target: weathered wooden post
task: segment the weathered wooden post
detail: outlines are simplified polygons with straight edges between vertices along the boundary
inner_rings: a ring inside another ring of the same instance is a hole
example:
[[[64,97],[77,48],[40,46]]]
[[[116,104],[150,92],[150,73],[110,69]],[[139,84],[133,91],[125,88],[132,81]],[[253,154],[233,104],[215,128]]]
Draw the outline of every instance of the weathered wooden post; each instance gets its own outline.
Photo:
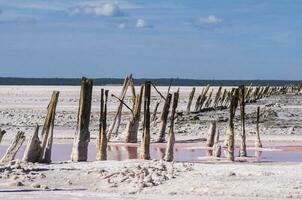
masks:
[[[146,81],[145,83],[144,90],[144,116],[143,131],[142,140],[141,153],[140,151],[141,157],[142,159],[149,160],[150,158],[150,109],[151,87],[151,83],[150,81]]]
[[[234,94],[231,99],[229,109],[230,107],[230,115],[228,127],[228,152],[227,156],[228,160],[233,161],[234,161],[234,154],[235,142],[234,125],[234,119],[237,106],[238,102],[238,97],[239,93],[238,89],[235,89]]]
[[[209,133],[208,131],[208,136],[206,144],[207,147],[213,147],[215,138],[216,130],[216,121],[211,121],[210,124]]]
[[[97,151],[96,160],[107,160],[107,137],[106,133],[107,119],[107,110],[108,92],[110,91],[106,90],[104,93],[104,89],[101,89],[101,93],[100,110],[99,130],[99,134],[97,142]]]
[[[220,144],[219,143],[219,136],[220,132],[219,134],[219,129],[217,129],[217,133],[215,138],[215,142],[213,148],[213,153],[212,153],[214,157],[220,157],[221,155],[221,150],[222,148]]]
[[[256,140],[255,145],[257,148],[262,148],[262,145],[260,137],[259,123],[260,121],[260,108],[258,105],[257,109],[257,113],[256,126],[256,132],[257,136]]]
[[[0,145],[1,143],[1,142],[5,133],[6,133],[6,131],[1,129],[0,127]]]
[[[157,111],[160,103],[158,102],[157,102],[154,109],[152,119],[152,121],[155,121],[156,119]]]
[[[120,125],[122,109],[123,107],[123,102],[127,92],[127,90],[131,82],[132,76],[133,75],[130,75],[125,78],[122,91],[119,99],[121,100],[118,107],[117,112],[115,114],[113,121],[108,130],[108,142],[111,138],[112,134],[114,134],[116,135]]]
[[[143,86],[141,86],[140,93],[140,94],[136,96],[134,105],[134,109],[132,112],[131,118],[126,127],[126,132],[125,130],[126,136],[126,143],[136,143],[137,141],[137,135],[139,127],[140,116],[141,112],[141,105],[143,93]]]
[[[38,135],[39,133],[39,125],[36,125],[34,133],[31,136],[27,143],[23,158],[24,161],[31,162],[39,162],[40,156],[42,151],[41,146],[41,142]]]
[[[25,140],[24,132],[20,131],[15,135],[15,137],[14,139],[8,148],[4,156],[2,157],[1,162],[4,163],[9,162],[15,159],[15,156]]]
[[[157,142],[164,142],[165,140],[165,135],[167,123],[169,111],[170,106],[172,97],[173,96],[169,93],[166,98],[163,110],[161,117],[160,129],[159,136],[157,140]]]
[[[169,138],[167,144],[165,156],[164,160],[165,160],[169,162],[173,161],[174,157],[174,145],[175,141],[174,126],[175,116],[176,110],[178,103],[179,96],[179,92],[175,92],[173,96],[173,103],[172,108],[171,121],[169,133]]]
[[[77,126],[74,138],[73,147],[71,156],[71,160],[77,162],[83,161],[87,161],[88,153],[88,146],[90,139],[89,125],[90,119],[91,109],[92,93],[92,89],[93,85],[92,80],[89,80],[83,77],[81,83],[81,88],[79,106],[77,121]]]
[[[241,122],[241,135],[240,133],[241,138],[240,153],[240,157],[245,157],[247,156],[246,143],[246,138],[245,121],[245,86],[243,85],[239,87],[239,91],[240,95],[239,94],[240,104]]]
[[[194,87],[193,87],[191,92],[189,96],[189,100],[187,106],[186,113],[189,114],[190,114],[191,110],[191,107],[192,103],[195,93],[196,88]]]
[[[48,111],[45,120],[43,128],[41,134],[42,136],[41,151],[39,159],[39,162],[46,163],[50,163],[51,161],[51,152],[53,140],[53,133],[55,117],[57,104],[59,96],[59,92],[57,91],[53,91],[52,97],[48,106]]]

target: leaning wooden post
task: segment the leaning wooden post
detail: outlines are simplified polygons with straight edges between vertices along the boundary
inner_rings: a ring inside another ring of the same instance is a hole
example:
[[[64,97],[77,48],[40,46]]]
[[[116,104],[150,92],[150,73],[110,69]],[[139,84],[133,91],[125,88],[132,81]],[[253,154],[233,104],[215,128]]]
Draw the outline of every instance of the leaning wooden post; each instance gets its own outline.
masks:
[[[217,133],[215,137],[215,141],[213,147],[213,151],[212,155],[215,157],[220,157],[221,155],[221,150],[222,148],[220,144],[219,143],[219,136],[220,132],[219,134],[219,129],[217,129]]]
[[[54,124],[56,111],[57,101],[58,103],[59,92],[57,91],[53,91],[52,97],[48,106],[48,111],[45,120],[43,128],[41,134],[43,138],[42,139],[40,156],[39,158],[39,162],[46,163],[50,163],[51,161],[51,152],[53,140],[53,134]]]
[[[142,139],[141,154],[141,158],[147,160],[151,159],[150,158],[150,106],[151,88],[151,83],[150,81],[146,81],[145,83],[144,90],[144,115],[143,132]]]
[[[246,142],[246,138],[245,121],[245,86],[243,85],[239,87],[240,97],[240,104],[241,122],[241,135],[240,133],[241,138],[240,153],[240,157],[247,157]]]
[[[137,135],[139,127],[140,116],[141,112],[141,105],[143,93],[143,86],[141,86],[140,93],[140,94],[136,96],[134,105],[134,109],[131,118],[126,127],[126,132],[125,130],[126,136],[126,143],[136,143],[137,141]]]
[[[89,80],[85,78],[82,78],[81,84],[81,88],[79,106],[77,121],[77,126],[74,138],[73,147],[71,156],[71,160],[76,162],[83,161],[87,161],[88,153],[88,146],[90,139],[89,125],[90,119],[91,110],[92,90],[93,85],[92,80]]]
[[[259,122],[260,120],[260,108],[258,105],[257,109],[257,113],[256,126],[256,132],[257,136],[256,140],[255,145],[257,148],[262,148],[262,144],[260,138]]]
[[[216,128],[216,121],[211,121],[210,123],[210,127],[209,129],[207,141],[206,146],[211,147],[213,147],[215,138]]]
[[[14,139],[8,148],[4,156],[2,157],[1,162],[4,163],[9,162],[15,159],[15,156],[25,140],[24,132],[20,131],[15,135],[15,137]]]
[[[169,111],[170,106],[171,102],[172,96],[171,94],[168,94],[165,102],[164,107],[161,118],[160,130],[158,140],[157,138],[157,142],[164,142],[165,140],[165,135],[167,123]]]
[[[228,160],[233,161],[234,161],[234,152],[235,142],[234,125],[234,119],[237,105],[238,101],[238,89],[235,89],[234,95],[233,95],[231,99],[229,109],[230,107],[230,115],[228,127],[228,152],[227,156]]]
[[[152,119],[152,121],[155,121],[156,119],[157,111],[160,103],[158,102],[157,102],[154,109]]]
[[[106,124],[107,116],[107,108],[108,92],[110,91],[106,90],[104,93],[104,89],[101,89],[101,93],[100,110],[99,130],[99,134],[97,142],[97,151],[96,160],[107,160],[107,139],[106,130],[107,122]]]
[[[2,139],[4,135],[6,132],[4,129],[3,131],[0,127],[0,144],[1,144]]]
[[[193,87],[189,97],[189,100],[187,106],[186,113],[189,114],[190,114],[192,102],[194,97],[196,88],[194,87]]]
[[[178,103],[179,96],[179,92],[175,92],[173,96],[173,104],[172,108],[171,121],[169,133],[169,138],[167,144],[165,156],[164,160],[170,162],[172,162],[174,158],[174,145],[175,141],[174,126],[175,116],[176,110]]]
[[[120,124],[121,116],[123,105],[122,101],[121,103],[120,101],[117,112],[115,114],[113,121],[108,130],[108,141],[110,140],[113,133],[117,134],[118,128]],[[125,78],[121,94],[119,99],[121,99],[123,101],[126,95],[128,87],[132,78],[132,75],[130,75]]]

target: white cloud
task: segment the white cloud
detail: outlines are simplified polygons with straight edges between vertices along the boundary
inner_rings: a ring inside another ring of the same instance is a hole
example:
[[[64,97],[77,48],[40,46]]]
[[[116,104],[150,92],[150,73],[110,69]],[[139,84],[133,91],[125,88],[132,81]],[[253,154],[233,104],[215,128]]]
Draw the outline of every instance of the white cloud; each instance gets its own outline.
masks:
[[[92,6],[77,7],[77,8],[71,10],[71,13],[74,14],[83,14],[99,16],[118,16],[123,15],[123,13],[119,6],[117,4],[111,3],[108,3],[104,4]]]
[[[208,15],[210,16],[200,18],[199,20],[201,23],[212,24],[217,24],[222,22],[222,20],[214,15]]]
[[[146,20],[142,19],[138,19],[136,22],[135,27],[138,28],[152,28],[152,25],[147,22]]]

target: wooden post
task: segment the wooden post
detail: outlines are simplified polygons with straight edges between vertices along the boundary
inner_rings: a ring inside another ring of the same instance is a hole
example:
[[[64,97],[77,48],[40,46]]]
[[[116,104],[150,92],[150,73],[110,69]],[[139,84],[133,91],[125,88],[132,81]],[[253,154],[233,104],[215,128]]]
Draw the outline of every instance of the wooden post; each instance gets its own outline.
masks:
[[[187,106],[186,113],[189,114],[190,114],[192,102],[193,100],[196,88],[194,87],[193,87],[189,97],[189,100]]]
[[[107,122],[106,124],[107,118],[107,110],[108,92],[109,92],[107,89],[104,93],[104,89],[101,89],[101,93],[100,110],[99,130],[99,134],[97,142],[97,151],[96,160],[107,160],[107,139],[106,130]]]
[[[11,161],[15,159],[15,156],[25,140],[24,132],[20,131],[15,135],[15,137],[14,139],[8,148],[5,154],[2,158],[1,161],[2,163],[6,163]]]
[[[240,153],[240,157],[247,157],[246,142],[246,138],[245,121],[245,86],[243,85],[239,87],[240,97],[240,104],[241,122],[241,135],[240,133],[241,138]]]
[[[123,87],[120,98],[118,98],[122,100],[119,105],[118,108],[117,112],[116,112],[112,123],[109,128],[108,133],[108,141],[110,140],[113,133],[117,134],[118,128],[121,120],[121,116],[123,105],[122,101],[123,101],[126,95],[128,87],[129,87],[130,82],[132,78],[132,75],[130,75],[126,77],[124,81]]]
[[[139,127],[140,116],[141,112],[141,105],[143,93],[143,86],[141,86],[140,93],[140,94],[136,96],[136,98],[133,112],[131,118],[126,127],[126,132],[125,130],[126,136],[126,143],[136,143],[137,141],[137,135]]]
[[[237,106],[238,102],[238,97],[239,93],[238,89],[235,89],[234,94],[231,99],[230,106],[229,105],[230,111],[230,115],[228,127],[228,152],[227,156],[228,160],[233,161],[235,160],[234,157],[235,138],[234,129],[234,119]]]
[[[219,134],[220,134],[218,129],[217,128],[217,133],[215,138],[215,142],[213,148],[213,156],[216,157],[221,157],[221,153],[222,147],[219,143]]]
[[[258,105],[257,109],[257,113],[256,126],[256,132],[257,136],[256,140],[255,145],[257,148],[262,148],[262,144],[260,138],[259,122],[260,120],[260,108]]]
[[[5,133],[6,133],[6,131],[1,129],[0,127],[0,145],[1,143],[1,142]]]
[[[179,96],[179,92],[175,92],[173,96],[173,104],[172,108],[171,121],[169,133],[169,138],[167,144],[165,156],[164,160],[166,160],[168,162],[172,162],[174,158],[174,145],[175,141],[174,126],[175,116],[176,110],[178,103]]]
[[[85,78],[82,78],[81,87],[79,106],[77,121],[77,126],[74,138],[73,147],[71,156],[71,160],[76,162],[83,161],[87,161],[88,151],[88,146],[90,139],[89,125],[90,119],[91,110],[92,90],[93,85],[92,80],[89,80]]]
[[[144,90],[145,90],[144,95],[144,115],[143,132],[142,139],[141,154],[141,158],[147,160],[151,159],[150,158],[150,109],[151,87],[151,83],[150,81],[146,81],[145,83]]]
[[[57,101],[58,103],[59,92],[57,91],[53,91],[52,97],[48,106],[48,111],[45,120],[43,128],[41,133],[42,137],[41,150],[39,161],[39,162],[46,163],[50,163],[51,161],[51,152],[53,140],[53,134],[54,124],[56,111]]]
[[[217,92],[213,103],[213,107],[215,108],[218,106],[219,98],[220,100],[222,93],[221,95],[222,87],[221,86],[219,87]]]
[[[155,121],[156,119],[157,111],[160,103],[158,102],[157,102],[153,112],[152,121]]]
[[[165,135],[167,123],[169,111],[170,106],[171,102],[172,96],[173,95],[169,94],[168,95],[165,102],[163,111],[161,116],[161,120],[159,136],[157,140],[157,142],[164,142],[165,140]]]
[[[25,152],[24,153],[23,160],[29,162],[39,162],[40,156],[42,151],[41,150],[41,141],[40,141],[38,136],[39,130],[39,125],[36,125],[34,133],[33,133],[28,141]]]
[[[207,141],[206,146],[211,147],[213,147],[215,138],[216,128],[216,121],[211,121],[210,123],[210,127],[209,129]]]

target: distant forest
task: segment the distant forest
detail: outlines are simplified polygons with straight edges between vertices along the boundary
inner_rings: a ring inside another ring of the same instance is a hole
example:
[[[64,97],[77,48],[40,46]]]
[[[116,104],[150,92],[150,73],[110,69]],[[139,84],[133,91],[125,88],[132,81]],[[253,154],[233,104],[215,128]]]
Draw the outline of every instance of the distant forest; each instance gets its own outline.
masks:
[[[209,84],[212,86],[231,86],[248,85],[252,84],[253,85],[258,85],[263,86],[268,85],[275,86],[279,86],[292,84],[297,85],[302,85],[302,80],[297,81],[297,80],[293,81],[289,80],[204,80],[184,79],[176,78],[172,80],[172,85],[179,86],[203,86]],[[62,85],[71,86],[80,84],[80,78],[18,78],[4,77],[0,77],[0,85]],[[98,86],[109,85],[122,85],[125,79],[119,78],[97,78],[93,80],[93,84]],[[135,79],[135,84],[139,85],[143,84],[145,80],[150,80],[155,84],[159,86],[166,86],[170,84],[171,79],[165,78],[161,78],[159,79]]]

